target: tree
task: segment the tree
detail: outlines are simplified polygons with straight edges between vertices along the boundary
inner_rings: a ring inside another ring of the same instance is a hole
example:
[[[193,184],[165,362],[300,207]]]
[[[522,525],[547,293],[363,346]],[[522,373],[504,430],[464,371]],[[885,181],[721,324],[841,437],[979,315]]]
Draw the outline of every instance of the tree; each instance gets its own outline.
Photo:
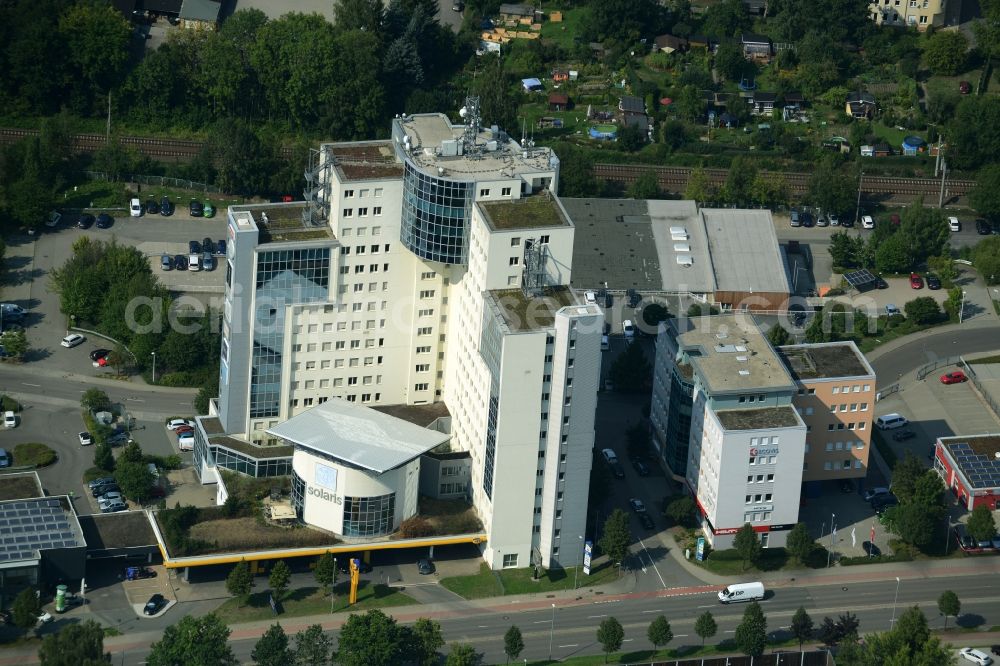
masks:
[[[946,632],[948,617],[951,616],[956,617],[960,614],[961,608],[960,600],[954,592],[950,590],[946,590],[939,597],[937,602],[938,610],[945,617],[944,628]]]
[[[26,334],[24,330],[6,330],[0,337],[0,344],[6,357],[16,360],[20,360],[24,357],[28,350],[28,343]]]
[[[324,594],[335,584],[336,576],[336,568],[335,559],[331,553],[327,550],[319,559],[316,564],[314,571],[315,580],[323,587]]]
[[[904,304],[904,311],[908,319],[919,325],[933,324],[941,321],[943,317],[941,309],[936,300],[931,297],[919,297]]]
[[[972,260],[977,270],[984,278],[988,285],[994,285],[1000,283],[1000,237],[996,236],[992,236],[979,242],[974,246],[972,254]]]
[[[374,609],[362,614],[352,613],[340,629],[338,644],[337,662],[343,666],[369,666],[373,664],[394,664],[403,661],[405,642],[405,635],[394,619],[386,615],[380,610]]]
[[[789,344],[792,340],[791,336],[781,323],[776,323],[768,330],[767,337],[772,346],[776,347]]]
[[[970,203],[974,209],[984,216],[991,219],[1000,219],[1000,165],[992,164],[979,170],[976,175],[976,184],[969,196]]]
[[[135,442],[128,442],[124,447],[118,461],[120,463],[143,463],[143,453],[139,444]]]
[[[909,244],[902,233],[895,233],[878,246],[875,253],[875,268],[882,273],[902,273],[908,271],[915,261],[910,252]]]
[[[766,619],[760,605],[757,601],[753,601],[746,609],[741,622],[735,630],[734,639],[739,649],[748,656],[760,656],[764,651],[767,642]]]
[[[450,651],[445,660],[445,666],[477,666],[481,661],[482,656],[475,649],[471,644],[453,643]]]
[[[684,191],[684,198],[693,200],[701,204],[714,198],[713,188],[709,179],[705,171],[701,167],[697,167],[690,172]]]
[[[154,478],[147,465],[140,462],[124,462],[119,456],[114,473],[115,480],[121,489],[123,496],[140,503],[148,499],[151,495],[151,491]]]
[[[833,619],[826,615],[815,633],[817,639],[819,639],[823,644],[831,647],[835,645],[839,642],[841,637],[836,624]]]
[[[892,472],[891,490],[902,503],[911,502],[914,496],[917,480],[927,471],[922,462],[908,451],[905,456],[893,467]]]
[[[744,56],[741,45],[732,41],[725,41],[719,45],[714,61],[716,69],[729,81],[740,82],[744,72],[749,68],[749,64]]]
[[[629,524],[629,515],[620,509],[615,509],[606,520],[603,527],[603,533],[598,542],[600,548],[614,564],[621,564],[628,552],[628,547],[632,539]]]
[[[691,525],[694,521],[696,510],[696,506],[694,500],[689,496],[685,495],[671,501],[666,507],[664,512],[675,524],[687,526]]]
[[[253,583],[253,576],[250,570],[248,562],[244,558],[235,565],[226,578],[226,588],[228,592],[239,599],[239,605],[242,605],[250,593]]]
[[[849,175],[840,170],[836,169],[830,161],[824,161],[811,176],[808,185],[808,200],[814,205],[818,206],[828,213],[844,214],[853,208],[858,186],[857,178],[853,175]]]
[[[111,407],[111,401],[107,394],[101,389],[91,388],[86,390],[81,398],[81,407],[91,412],[106,411]]]
[[[974,540],[978,542],[985,541],[992,539],[997,532],[996,525],[991,510],[984,502],[974,507],[967,524],[967,530]]]
[[[706,639],[714,637],[717,631],[717,624],[711,612],[707,610],[697,618],[694,627],[696,633],[702,640],[702,645],[704,645]]]
[[[596,636],[605,654],[605,662],[606,664],[610,653],[620,650],[623,643],[624,635],[624,629],[618,620],[614,616],[603,619],[599,626]]]
[[[640,344],[629,344],[625,351],[616,358],[611,367],[609,374],[617,391],[635,393],[643,391],[648,385],[652,372],[652,368]]]
[[[513,624],[507,631],[504,636],[504,652],[507,658],[507,664],[512,659],[517,660],[525,646],[520,629]]]
[[[902,212],[899,232],[894,237],[901,237],[907,241],[910,257],[913,262],[922,263],[932,256],[939,256],[949,251],[950,233],[947,221],[941,210],[934,208],[927,208],[923,206],[923,200],[919,199],[913,206],[909,206]]]
[[[290,582],[291,572],[288,566],[283,560],[279,560],[273,567],[269,576],[268,581],[276,602],[281,600],[288,588]]]
[[[757,169],[753,162],[738,155],[731,163],[723,190],[726,201],[730,203],[742,205],[749,204],[753,198],[753,184],[757,175]]]
[[[41,612],[41,606],[37,591],[31,588],[24,588],[15,599],[11,607],[11,611],[14,623],[19,628],[23,630],[28,630],[34,628],[38,622],[38,617]]]
[[[643,172],[627,189],[627,197],[640,200],[653,199],[657,198],[660,194],[660,190],[657,176],[655,170],[650,169]]]
[[[314,624],[299,632],[295,636],[294,665],[299,666],[328,666],[333,641],[324,633],[322,626],[318,624]]]
[[[504,67],[504,63],[500,57],[490,59],[493,64],[487,64],[482,73],[476,80],[473,87],[480,99],[480,112],[484,125],[489,126],[493,124],[510,132],[515,132],[518,126],[517,119],[517,112],[519,100],[519,94],[514,87],[513,77]]]
[[[964,34],[959,31],[935,31],[927,40],[924,50],[924,60],[931,72],[940,76],[953,76],[958,74],[963,70],[967,60],[968,42]]]
[[[168,627],[164,632],[161,640],[152,644],[146,663],[150,666],[175,666],[182,664],[193,666],[236,666],[238,663],[227,641],[231,631],[214,613],[199,617],[188,615],[181,618],[179,622]]]
[[[384,12],[382,0],[335,0],[334,7],[335,24],[339,28],[345,30],[361,30],[376,33],[381,29]]]
[[[292,662],[293,653],[289,646],[288,637],[280,624],[275,623],[266,631],[256,643],[251,653],[251,657],[257,666],[286,666]]]
[[[94,620],[87,620],[81,623],[64,626],[59,632],[46,635],[39,649],[38,656],[41,666],[99,666],[109,664],[109,660],[103,649],[103,628]]]
[[[805,563],[813,551],[816,547],[816,542],[810,534],[806,525],[800,522],[795,525],[789,533],[786,542],[786,551],[801,563]]]
[[[650,330],[654,332],[658,330],[658,325],[670,317],[669,309],[660,303],[647,303],[642,310],[642,318],[643,322]]]
[[[865,267],[865,239],[860,236],[852,236],[843,231],[837,231],[831,235],[829,252],[835,266],[849,268],[861,266]]]
[[[928,512],[926,507],[915,503],[910,503],[892,507],[885,512],[885,521],[888,527],[906,543],[917,546],[925,546],[931,541],[938,519]]]
[[[410,631],[412,642],[412,652],[411,657],[415,659],[420,666],[433,666],[439,662],[439,657],[437,650],[445,645],[440,626],[438,622],[424,618],[418,618]]]
[[[618,136],[618,144],[621,149],[628,152],[637,152],[645,145],[647,138],[646,134],[637,124],[627,124],[620,129]],[[643,192],[647,192],[651,191],[650,185],[654,183],[657,187],[653,190],[654,194],[658,193],[658,182],[654,174],[652,182],[647,178],[643,183],[641,187]],[[638,196],[630,195],[634,198],[655,198],[652,196]]]
[[[791,632],[794,638],[798,640],[800,652],[804,642],[811,639],[813,635],[814,624],[812,619],[803,607],[799,607],[793,616],[790,627]]]
[[[721,38],[728,38],[734,36],[738,31],[749,29],[752,23],[745,4],[740,0],[723,0],[706,8],[703,29],[710,34],[717,35]]]
[[[733,546],[743,562],[743,569],[745,570],[749,564],[755,564],[762,553],[763,549],[760,539],[749,523],[745,523],[736,534],[734,538]]]
[[[647,631],[647,638],[657,651],[662,646],[667,645],[674,637],[671,627],[665,616],[659,614],[650,624]]]
[[[115,460],[110,446],[105,443],[100,443],[95,446],[94,459],[94,466],[101,470],[109,473],[114,471],[115,467]]]

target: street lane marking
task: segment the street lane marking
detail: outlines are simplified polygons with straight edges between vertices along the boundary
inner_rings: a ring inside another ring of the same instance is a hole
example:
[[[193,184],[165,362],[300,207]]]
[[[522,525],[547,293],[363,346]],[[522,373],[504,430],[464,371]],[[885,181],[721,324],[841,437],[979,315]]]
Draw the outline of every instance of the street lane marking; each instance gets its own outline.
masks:
[[[41,387],[41,385],[29,383],[23,383],[21,384],[25,386],[36,387]]]
[[[127,401],[144,402],[145,402],[145,400],[136,398],[126,398]]]
[[[567,648],[576,647],[579,645],[577,644],[569,644],[565,645],[560,645],[557,647],[562,648]]]
[[[734,630],[725,630],[724,633],[733,633],[736,631]]]
[[[644,610],[640,612],[644,614],[651,613],[657,613],[664,612],[660,609],[656,609],[654,610]]]
[[[643,540],[639,539],[640,544],[647,557],[649,558],[650,564],[653,568],[657,575],[660,581],[662,588],[667,588],[665,582],[660,574],[656,565]],[[645,574],[645,568],[643,565],[643,571]],[[641,564],[641,557],[640,562]]]
[[[687,637],[690,635],[684,634],[676,634],[675,637]]]
[[[588,616],[588,619],[593,619],[607,617],[606,613],[601,615],[598,615]]]
[[[488,625],[478,625],[478,628],[488,628]]]
[[[543,623],[550,623],[550,621],[548,620],[543,620],[539,621],[535,621],[534,623],[536,624]]]
[[[710,605],[703,605],[697,607],[699,608],[714,608],[718,606],[714,604]]]

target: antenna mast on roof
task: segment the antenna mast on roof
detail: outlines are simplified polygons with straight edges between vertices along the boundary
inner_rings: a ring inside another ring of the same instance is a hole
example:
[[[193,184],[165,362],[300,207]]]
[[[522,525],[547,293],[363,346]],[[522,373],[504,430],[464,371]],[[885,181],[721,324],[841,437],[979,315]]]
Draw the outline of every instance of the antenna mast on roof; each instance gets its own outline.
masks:
[[[466,97],[465,104],[460,111],[460,116],[464,119],[465,127],[462,138],[465,155],[474,155],[482,152],[483,146],[477,145],[476,141],[481,128],[480,101],[479,97],[471,95]]]

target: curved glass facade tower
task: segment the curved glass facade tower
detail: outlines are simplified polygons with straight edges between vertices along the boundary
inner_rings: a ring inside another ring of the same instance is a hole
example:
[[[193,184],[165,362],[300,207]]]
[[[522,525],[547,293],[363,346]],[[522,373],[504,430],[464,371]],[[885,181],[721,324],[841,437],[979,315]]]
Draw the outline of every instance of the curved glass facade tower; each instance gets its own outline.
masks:
[[[400,239],[405,247],[423,259],[450,264],[466,265],[467,261],[467,227],[473,199],[474,183],[457,181],[428,175],[415,168],[409,161],[405,161]]]

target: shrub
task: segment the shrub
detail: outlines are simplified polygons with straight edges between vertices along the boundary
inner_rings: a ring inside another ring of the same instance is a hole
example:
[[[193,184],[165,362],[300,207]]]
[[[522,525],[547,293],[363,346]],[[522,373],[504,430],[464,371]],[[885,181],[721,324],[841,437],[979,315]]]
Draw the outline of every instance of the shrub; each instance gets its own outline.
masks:
[[[23,409],[18,401],[6,395],[2,395],[0,398],[0,411],[10,411],[19,412]]]
[[[414,538],[432,536],[435,531],[430,522],[426,519],[420,516],[414,516],[400,523],[399,533],[402,538]]]
[[[45,467],[56,462],[57,458],[56,452],[46,445],[39,443],[23,443],[15,446],[13,450],[13,460],[19,466],[26,466]]]

